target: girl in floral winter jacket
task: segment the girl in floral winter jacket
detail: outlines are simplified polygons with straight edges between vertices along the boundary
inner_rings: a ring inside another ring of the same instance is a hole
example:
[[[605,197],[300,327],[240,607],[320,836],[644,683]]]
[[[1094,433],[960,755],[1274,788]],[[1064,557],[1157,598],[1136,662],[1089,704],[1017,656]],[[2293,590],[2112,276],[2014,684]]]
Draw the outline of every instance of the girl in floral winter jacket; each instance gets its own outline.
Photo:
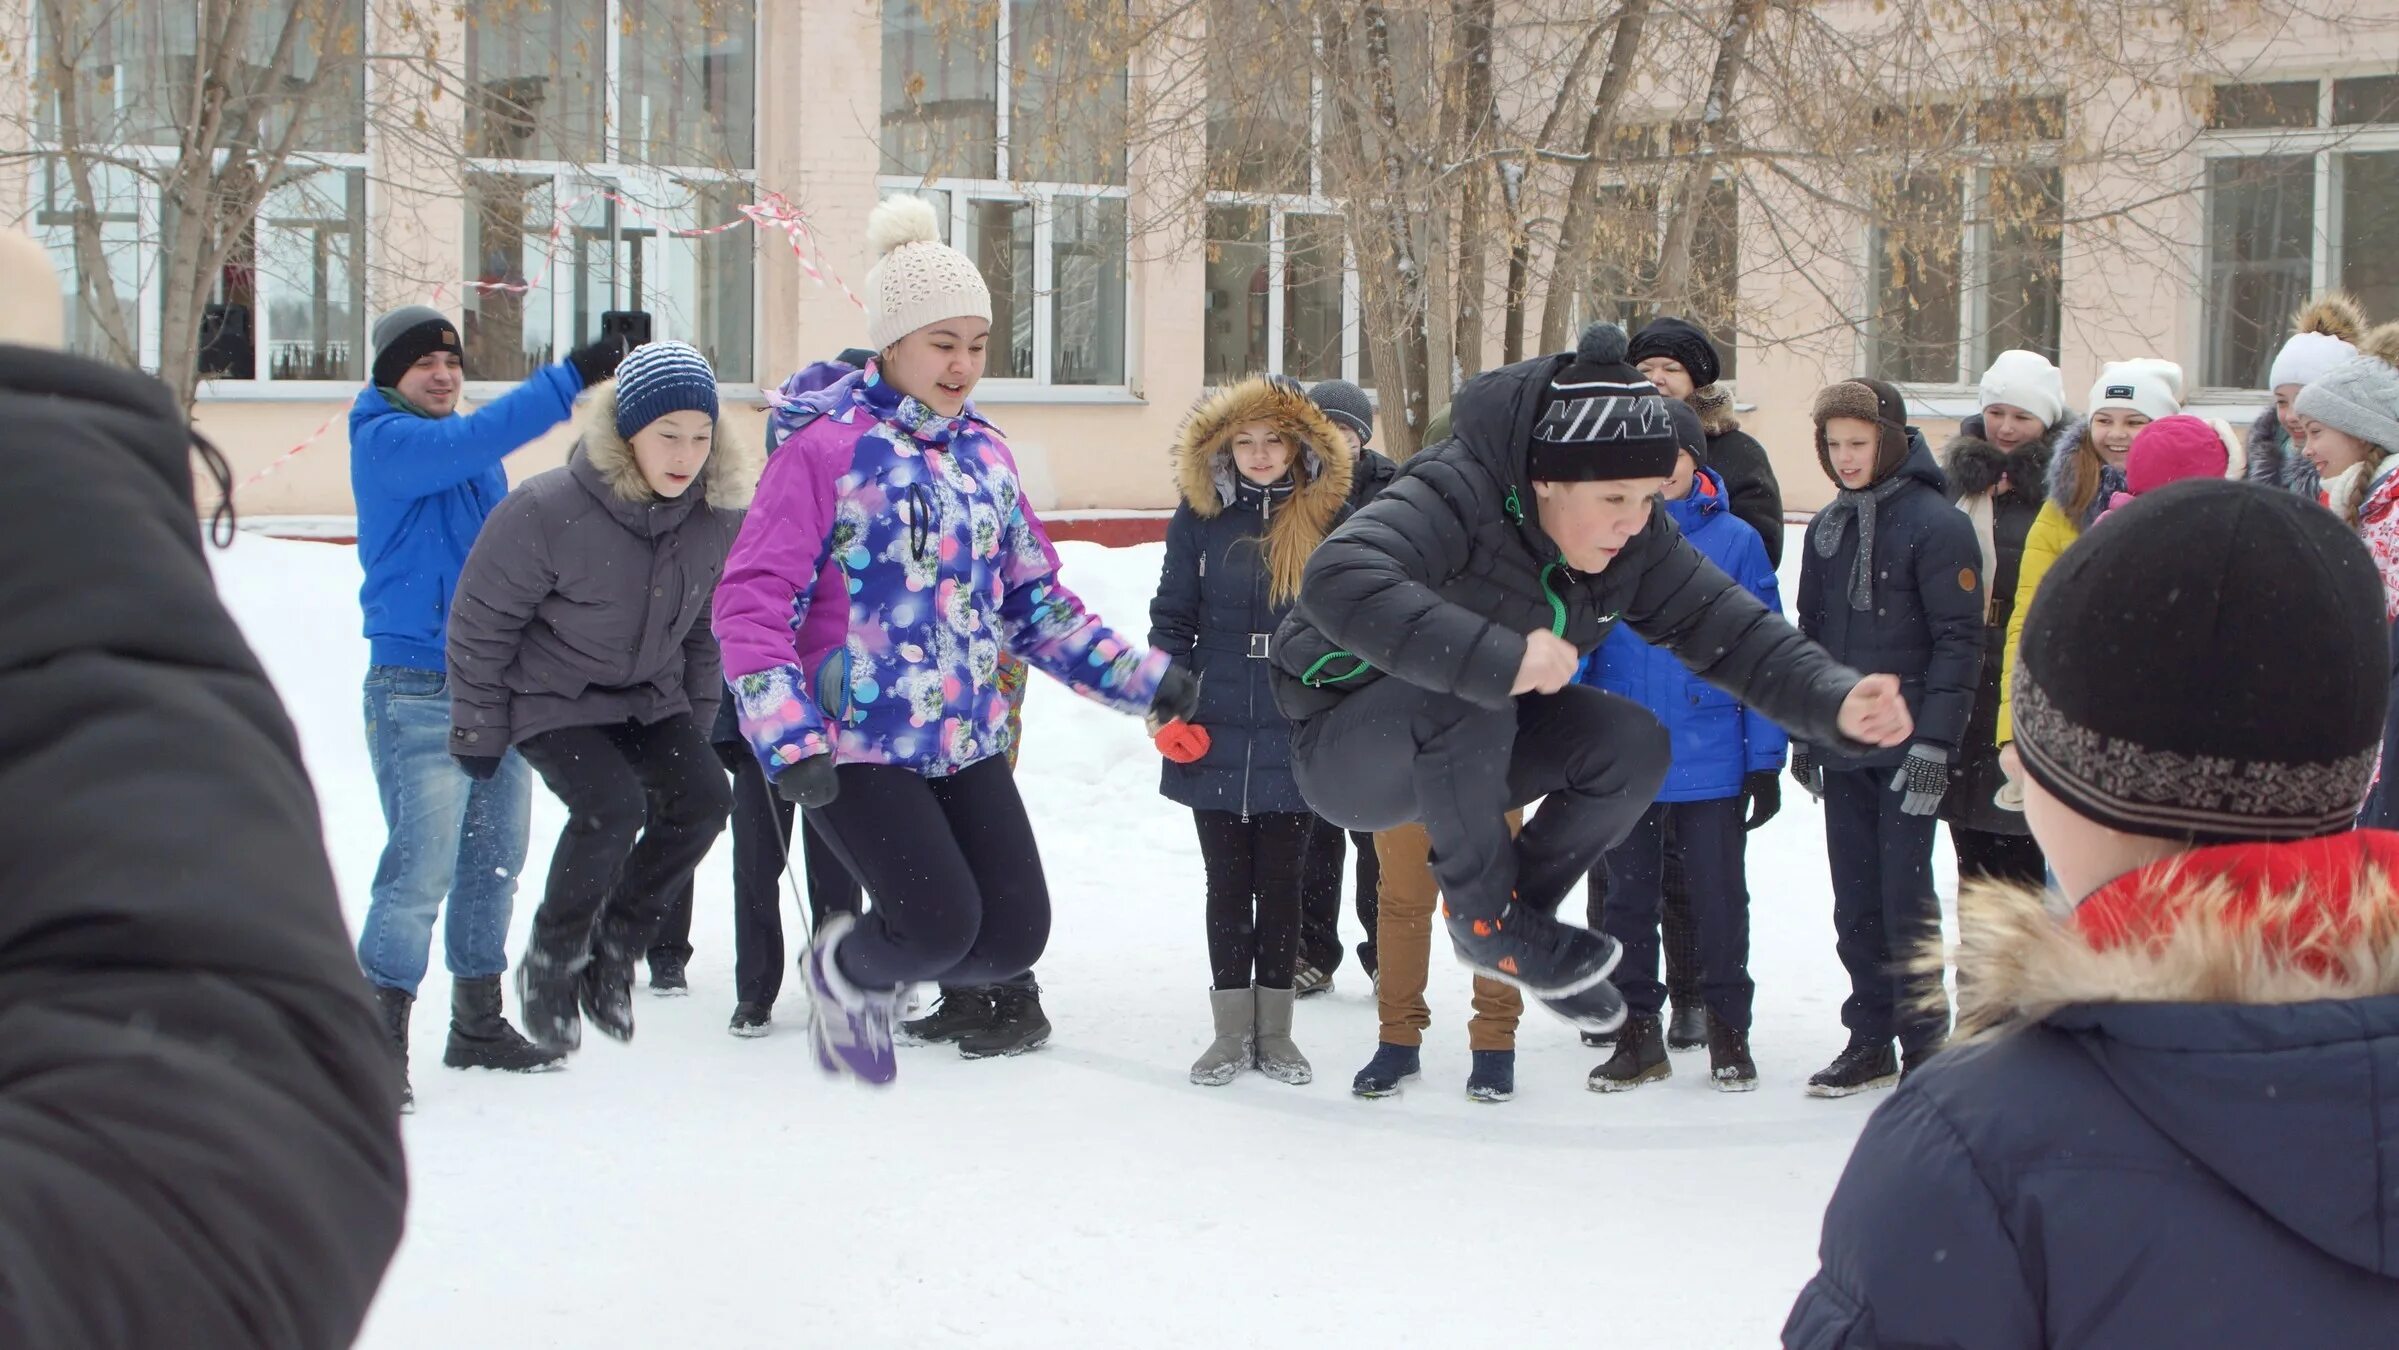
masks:
[[[940,242],[933,209],[919,198],[885,200],[868,220],[868,241],[880,259],[866,279],[873,364],[803,401],[798,427],[770,462],[718,593],[714,619],[743,732],[784,798],[794,801],[875,902],[864,917],[830,916],[802,967],[812,994],[811,1028],[821,1066],[882,1084],[896,1077],[892,1020],[911,983],[986,984],[1027,971],[1047,944],[1051,910],[1034,837],[1007,763],[1010,705],[998,682],[1007,651],[1108,706],[1166,721],[1190,711],[1196,694],[1189,676],[1169,673],[1168,659],[1106,629],[1059,580],[1057,556],[1028,502],[1006,445],[968,400],[983,372],[990,335],[990,292],[970,258]]]

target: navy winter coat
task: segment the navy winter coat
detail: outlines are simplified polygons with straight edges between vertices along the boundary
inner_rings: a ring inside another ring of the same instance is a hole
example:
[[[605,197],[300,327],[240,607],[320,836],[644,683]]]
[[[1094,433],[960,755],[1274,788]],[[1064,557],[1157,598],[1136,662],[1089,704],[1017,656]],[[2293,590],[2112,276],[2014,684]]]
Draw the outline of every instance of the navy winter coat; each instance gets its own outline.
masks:
[[[1208,753],[1194,765],[1163,761],[1160,792],[1189,808],[1251,815],[1309,810],[1291,772],[1291,727],[1274,701],[1269,657],[1274,632],[1295,603],[1299,563],[1346,513],[1353,472],[1346,439],[1304,395],[1257,377],[1233,386],[1203,404],[1184,430],[1176,455],[1182,500],[1168,526],[1166,556],[1153,606],[1150,645],[1192,671],[1200,680],[1200,708],[1192,721],[1211,738]],[[1272,424],[1297,451],[1292,469],[1273,490],[1251,483],[1233,469],[1228,448],[1236,430],[1254,423]],[[1296,545],[1285,555],[1293,564],[1282,599],[1274,600],[1272,547],[1277,534],[1288,531]]]
[[[1898,1089],[1868,1123],[1824,1218],[1820,1271],[1801,1294],[1782,1333],[1787,1350],[2181,1350],[2198,1347],[2381,1350],[2399,1343],[2399,922],[2393,922],[2399,835],[2363,831],[2300,843],[2206,848],[2133,877],[2190,905],[2173,940],[2106,943],[2091,937],[2093,911],[2123,898],[2119,880],[2060,923],[2032,891],[1969,895],[1958,982],[1975,1015],[2013,1029],[1939,1054]],[[2340,941],[2317,970],[2296,970],[2239,910],[2254,904],[2270,925],[2289,924],[2304,946],[2329,900],[2370,917],[2362,940]]]
[[[1789,739],[1780,727],[1698,676],[1670,651],[1651,645],[1620,624],[1586,661],[1578,681],[1623,696],[1651,711],[1669,734],[1673,758],[1657,802],[1689,802],[1739,797],[1745,773],[1782,769]],[[1777,579],[1757,530],[1732,512],[1727,488],[1713,468],[1699,469],[1689,496],[1662,504],[1690,544],[1776,614],[1782,612]]]
[[[1860,541],[1856,521],[1850,520],[1830,558],[1818,554],[1815,540],[1831,526],[1832,516],[1821,511],[1799,543],[1804,551],[1798,601],[1798,626],[1839,660],[1862,672],[1896,674],[1915,724],[1914,740],[1955,752],[1964,737],[1976,695],[1983,658],[1983,586],[1980,551],[1971,523],[1951,502],[1947,481],[1920,435],[1910,429],[1910,453],[1896,473],[1910,484],[1879,504],[1874,546],[1871,608],[1860,612],[1849,599],[1850,576]],[[1850,756],[1822,746],[1817,761],[1835,771],[1897,766],[1908,752],[1905,745]]]

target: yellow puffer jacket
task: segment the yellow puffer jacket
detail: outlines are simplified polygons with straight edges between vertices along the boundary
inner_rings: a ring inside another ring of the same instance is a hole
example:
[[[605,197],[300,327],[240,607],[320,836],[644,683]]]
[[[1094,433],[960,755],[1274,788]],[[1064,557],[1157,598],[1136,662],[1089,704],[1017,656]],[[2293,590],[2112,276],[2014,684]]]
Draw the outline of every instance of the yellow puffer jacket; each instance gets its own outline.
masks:
[[[1995,740],[2000,746],[2012,742],[2012,690],[2026,618],[2043,579],[2062,552],[2079,537],[2080,532],[2066,516],[2055,497],[2044,503],[2027,535],[2018,572],[2014,607],[2010,616],[2004,652],[2004,668],[2000,690]]]

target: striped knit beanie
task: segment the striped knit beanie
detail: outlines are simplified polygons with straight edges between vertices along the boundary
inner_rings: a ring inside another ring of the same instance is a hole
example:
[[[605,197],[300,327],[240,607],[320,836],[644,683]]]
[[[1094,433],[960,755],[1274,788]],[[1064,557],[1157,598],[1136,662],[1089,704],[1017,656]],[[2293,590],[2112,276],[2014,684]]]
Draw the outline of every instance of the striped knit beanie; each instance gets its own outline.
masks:
[[[626,357],[617,370],[615,419],[618,434],[628,439],[664,415],[680,411],[701,411],[714,420],[720,414],[715,372],[703,355],[689,344],[677,341],[659,341],[640,347]]]

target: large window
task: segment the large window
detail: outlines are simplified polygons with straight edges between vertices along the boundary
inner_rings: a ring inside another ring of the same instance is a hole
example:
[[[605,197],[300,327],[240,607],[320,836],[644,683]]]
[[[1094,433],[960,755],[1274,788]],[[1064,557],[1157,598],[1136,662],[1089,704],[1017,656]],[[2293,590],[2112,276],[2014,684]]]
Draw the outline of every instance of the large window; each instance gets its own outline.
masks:
[[[1122,49],[1112,36],[1083,30],[1108,18],[1088,0],[1023,0],[958,7],[940,0],[883,0],[881,186],[885,192],[914,192],[934,203],[945,236],[976,262],[992,292],[993,334],[986,379],[1039,388],[1122,387],[1127,381],[1129,271],[1124,159],[1125,69],[1098,54]]]
[[[1660,259],[1669,223],[1661,212],[1658,189],[1653,183],[1604,185],[1594,205],[1594,266],[1578,302],[1578,323],[1605,317],[1633,332],[1668,308],[1657,297]],[[1692,228],[1689,302],[1673,305],[1708,331],[1720,355],[1720,379],[1735,379],[1738,369],[1739,195],[1736,183],[1721,179],[1708,183]]]
[[[2217,87],[2208,116],[2210,139],[2203,187],[2206,201],[2204,382],[2213,388],[2262,389],[2293,314],[2311,293],[2336,286],[2350,290],[2377,316],[2399,309],[2399,76],[2323,81],[2285,81]]]
[[[755,0],[503,0],[468,24],[468,80],[464,327],[468,374],[476,380],[515,381],[598,336],[601,315],[613,310],[647,310],[656,337],[688,340],[708,357],[722,382],[743,383],[754,377],[756,231],[722,230],[754,196],[745,173],[755,161]]]
[[[1899,383],[1970,384],[1999,352],[2021,348],[2057,360],[2060,344],[2063,219],[2062,175],[2055,168],[1984,168],[1958,173],[1927,173],[1894,179],[1871,240],[1872,368],[1877,377]]]

